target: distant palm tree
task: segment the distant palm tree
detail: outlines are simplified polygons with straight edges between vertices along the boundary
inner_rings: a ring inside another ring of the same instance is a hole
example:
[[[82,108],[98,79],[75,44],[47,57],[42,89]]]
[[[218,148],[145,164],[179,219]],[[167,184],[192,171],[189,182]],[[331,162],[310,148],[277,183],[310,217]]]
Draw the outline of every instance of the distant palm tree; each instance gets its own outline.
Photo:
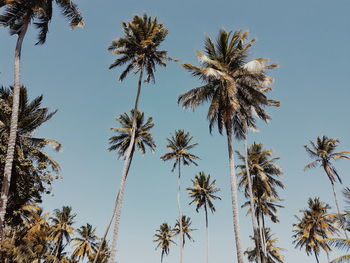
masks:
[[[234,230],[238,263],[243,263],[243,253],[240,239],[240,235],[237,194],[237,185],[235,171],[234,156],[232,146],[232,136],[235,135],[237,139],[241,139],[245,138],[245,125],[247,116],[251,116],[246,111],[252,109],[251,105],[260,105],[264,102],[269,103],[262,91],[255,86],[267,81],[266,76],[262,71],[250,70],[252,63],[247,65],[248,51],[255,41],[255,39],[247,42],[248,32],[238,32],[232,33],[221,30],[218,35],[216,43],[210,38],[206,37],[204,47],[206,55],[196,50],[201,66],[199,67],[187,63],[182,66],[205,83],[201,86],[180,95],[177,101],[185,108],[189,108],[193,109],[206,102],[210,103],[207,117],[210,123],[209,128],[212,132],[213,125],[217,124],[220,135],[225,128],[227,137],[229,161],[230,165],[231,193],[234,226]],[[260,100],[251,100],[258,97]]]
[[[99,247],[101,247],[100,251],[97,255],[97,252],[89,261],[89,263],[97,262],[98,263],[107,263],[109,259],[110,253],[110,251],[107,243],[104,239],[104,241],[98,243],[101,243],[96,245]]]
[[[86,257],[89,259],[93,258],[94,252],[96,251],[98,238],[95,234],[95,229],[93,229],[91,225],[87,223],[86,226],[82,226],[78,229],[77,230],[78,237],[75,237],[71,240],[73,240],[73,247],[75,248],[73,252],[72,253],[72,257],[75,259],[81,260],[85,258]]]
[[[283,255],[280,254],[281,251],[285,250],[285,249],[278,247],[275,246],[275,244],[278,240],[277,238],[273,238],[273,236],[270,232],[270,228],[269,230],[268,228],[263,231],[265,236],[267,256],[266,254],[266,262],[269,263],[283,263],[285,259]],[[248,260],[251,262],[255,262],[257,258],[257,251],[256,247],[249,249],[244,253],[248,256]],[[264,255],[260,256],[264,258]]]
[[[137,111],[137,115],[132,109],[130,116],[126,113],[119,116],[116,120],[121,126],[121,128],[113,128],[111,129],[117,133],[117,135],[110,137],[109,142],[111,146],[109,148],[110,151],[117,151],[119,158],[123,157],[128,154],[129,148],[133,135],[134,135],[135,143],[131,149],[130,160],[130,165],[132,160],[135,148],[143,154],[146,152],[146,147],[149,147],[152,152],[154,152],[156,147],[151,133],[149,132],[154,125],[152,117],[149,117],[145,123],[144,113]],[[119,190],[115,208],[115,220],[112,245],[111,252],[110,262],[115,263],[116,252],[117,246],[117,239],[118,235],[122,204],[123,198],[122,198],[124,193],[128,171],[127,170],[126,176],[122,178]],[[134,134],[133,130],[133,122],[134,118],[136,121],[136,129]]]
[[[314,253],[317,262],[319,263],[318,256],[321,248],[328,254],[331,249],[327,243],[327,239],[333,234],[337,233],[337,229],[335,223],[335,214],[328,214],[327,212],[331,207],[327,204],[324,203],[317,198],[309,198],[308,203],[308,209],[301,210],[303,217],[301,218],[297,217],[298,223],[293,225],[294,229],[293,232],[295,233],[293,236],[294,240],[295,248],[305,248],[307,255]]]
[[[26,87],[20,89],[20,96],[18,112],[17,132],[13,163],[14,168],[11,174],[11,182],[5,182],[10,184],[9,188],[4,185],[4,179],[3,175],[5,167],[5,160],[7,144],[9,140],[11,125],[11,119],[14,93],[13,88],[0,87],[0,106],[2,110],[0,112],[0,164],[0,186],[7,191],[8,206],[6,204],[6,211],[7,215],[13,215],[10,217],[6,216],[6,222],[14,225],[20,222],[19,217],[14,212],[29,202],[35,200],[39,200],[42,193],[48,191],[46,183],[50,184],[53,179],[53,175],[60,171],[60,167],[58,163],[44,151],[47,146],[51,146],[58,152],[61,148],[61,144],[57,141],[45,138],[34,137],[34,133],[45,123],[55,115],[56,111],[50,112],[48,108],[42,106],[43,96],[39,96],[30,101]],[[52,176],[46,171],[53,170]]]
[[[11,122],[4,173],[3,181],[0,198],[0,237],[2,234],[3,226],[5,217],[12,172],[12,165],[14,157],[17,132],[18,115],[19,111],[21,81],[20,80],[20,65],[22,46],[28,27],[31,22],[39,29],[38,40],[37,44],[44,44],[46,40],[46,36],[48,32],[49,24],[52,18],[53,10],[53,0],[42,1],[40,0],[32,0],[30,1],[6,1],[0,2],[0,6],[6,4],[5,11],[0,17],[0,25],[9,28],[10,34],[13,35],[18,35],[15,51],[14,66],[15,75],[14,79],[12,111],[11,112]],[[62,13],[69,21],[72,28],[83,25],[83,20],[78,10],[76,5],[69,0],[55,0],[55,3],[59,6],[62,11]]]
[[[190,217],[183,215],[182,218],[182,231],[180,229],[180,223],[178,218],[176,221],[176,222],[175,226],[173,230],[176,235],[178,235],[182,232],[183,234],[182,240],[183,240],[182,246],[186,245],[185,244],[186,237],[191,241],[193,242],[194,241],[190,234],[190,232],[191,232],[197,229],[194,229],[190,228],[192,223]]]
[[[208,231],[208,207],[213,214],[216,210],[216,209],[212,201],[217,199],[221,200],[221,198],[215,195],[221,189],[216,187],[216,180],[210,181],[210,175],[206,176],[204,172],[201,172],[197,175],[196,175],[194,180],[192,180],[193,188],[187,188],[189,196],[193,199],[189,204],[196,203],[196,210],[198,213],[200,208],[204,207],[205,212],[206,228],[206,262],[208,263],[209,259],[208,254],[209,250]]]
[[[350,157],[347,156],[350,152],[335,152],[336,147],[337,147],[340,140],[336,139],[329,138],[326,136],[321,137],[317,137],[316,143],[310,141],[311,147],[306,145],[304,146],[307,152],[311,158],[315,160],[305,166],[304,169],[305,170],[319,166],[323,168],[326,173],[331,184],[336,205],[338,214],[341,214],[340,210],[341,211],[337,197],[334,184],[338,181],[342,183],[341,178],[334,166],[331,162],[333,160],[346,159],[350,159]]]
[[[56,209],[54,211],[54,216],[50,217],[51,223],[52,221],[50,237],[54,244],[54,248],[53,249],[52,254],[55,254],[56,259],[54,262],[58,262],[56,260],[60,260],[62,256],[62,253],[65,247],[69,244],[71,240],[71,236],[74,231],[73,225],[74,223],[74,219],[77,215],[72,213],[72,208],[68,206],[62,206],[62,210]],[[65,239],[65,244],[63,243]]]
[[[180,199],[181,181],[181,162],[185,166],[192,164],[196,165],[198,164],[194,161],[199,159],[199,157],[188,152],[192,149],[199,144],[197,143],[190,144],[193,138],[189,133],[182,130],[176,130],[174,135],[171,136],[171,138],[167,138],[168,143],[167,148],[170,152],[167,153],[161,157],[161,160],[166,161],[170,160],[175,159],[173,164],[172,173],[178,166],[178,179],[177,202],[179,215],[180,229],[180,244],[183,244],[182,222],[181,217],[182,219],[182,212]],[[183,246],[180,245],[180,263],[182,262],[183,258]]]
[[[119,80],[123,81],[128,74],[133,71],[135,74],[139,74],[137,92],[133,111],[137,113],[144,72],[147,74],[145,82],[155,82],[154,73],[157,65],[165,67],[167,61],[173,60],[167,56],[167,51],[159,50],[159,46],[165,39],[169,31],[160,23],[158,23],[157,18],[148,17],[145,13],[143,16],[135,15],[131,22],[122,22],[122,26],[124,31],[124,36],[112,41],[111,45],[107,49],[115,54],[121,56],[112,63],[108,68],[111,69],[128,64],[126,68],[120,75]],[[132,131],[129,145],[125,146],[128,149],[125,154],[125,160],[121,178],[121,181],[125,181],[131,164],[132,154],[134,147],[136,128],[136,120],[134,117],[132,124]],[[114,210],[116,211],[115,218],[116,222],[120,217],[121,205],[123,197],[124,196],[120,188],[119,190]],[[118,230],[114,230],[111,252],[110,262],[115,263],[116,258],[117,234]],[[114,224],[119,226],[119,221]]]
[[[279,176],[282,175],[281,167],[274,162],[280,158],[272,158],[272,150],[263,149],[263,144],[257,144],[254,142],[248,149],[246,154],[242,155],[239,151],[236,151],[239,159],[242,163],[236,166],[241,170],[237,176],[240,176],[239,187],[244,189],[245,197],[250,199],[249,188],[249,174],[252,179],[252,187],[255,209],[255,215],[257,220],[260,243],[263,250],[263,254],[266,254],[265,235],[263,232],[266,227],[264,215],[268,215],[273,222],[278,222],[276,215],[277,209],[284,207],[275,203],[281,200],[278,194],[277,187],[284,189],[283,183],[279,180]],[[248,212],[251,212],[251,199],[242,206],[242,207],[250,205]],[[249,169],[249,173],[247,171],[247,162]],[[262,261],[266,261],[263,257]]]
[[[156,230],[156,234],[154,235],[155,239],[153,242],[157,242],[158,243],[156,247],[157,250],[160,247],[162,251],[161,254],[161,262],[163,262],[163,259],[164,255],[168,255],[169,253],[171,244],[177,244],[171,239],[173,238],[175,234],[173,230],[167,223],[163,223],[160,227],[160,228]]]

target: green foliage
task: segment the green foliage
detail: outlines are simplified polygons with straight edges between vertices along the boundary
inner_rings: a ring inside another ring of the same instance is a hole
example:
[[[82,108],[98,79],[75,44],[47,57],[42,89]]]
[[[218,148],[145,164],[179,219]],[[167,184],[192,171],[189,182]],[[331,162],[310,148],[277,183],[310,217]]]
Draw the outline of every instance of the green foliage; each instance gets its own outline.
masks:
[[[156,230],[156,234],[154,236],[155,239],[152,241],[158,243],[156,247],[156,249],[161,248],[161,263],[163,260],[164,255],[168,255],[170,251],[171,243],[176,244],[172,239],[175,235],[174,230],[166,223],[162,223],[164,224],[160,225],[160,228]]]
[[[190,217],[183,215],[182,216],[182,220],[181,224],[182,226],[182,230],[181,232],[180,227],[181,229],[179,219],[177,219],[173,230],[175,234],[175,235],[179,235],[182,231],[183,236],[182,240],[183,240],[182,246],[184,247],[185,245],[186,238],[191,241],[193,242],[194,241],[190,234],[189,233],[197,229],[191,229],[191,223],[192,225],[191,219]]]
[[[58,177],[58,172],[61,170],[59,164],[52,158],[44,152],[46,146],[51,146],[57,151],[61,149],[61,144],[54,140],[43,138],[33,137],[34,133],[42,125],[53,117],[56,112],[49,112],[49,108],[40,106],[44,97],[40,96],[29,102],[26,88],[22,87],[20,91],[20,99],[18,125],[15,151],[12,176],[10,188],[9,201],[6,219],[7,223],[13,225],[20,224],[21,219],[14,213],[30,200],[40,202],[42,194],[50,192],[50,186],[53,180]],[[0,187],[1,187],[6,155],[7,145],[10,129],[12,102],[13,93],[10,88],[1,87],[0,90],[0,177]]]

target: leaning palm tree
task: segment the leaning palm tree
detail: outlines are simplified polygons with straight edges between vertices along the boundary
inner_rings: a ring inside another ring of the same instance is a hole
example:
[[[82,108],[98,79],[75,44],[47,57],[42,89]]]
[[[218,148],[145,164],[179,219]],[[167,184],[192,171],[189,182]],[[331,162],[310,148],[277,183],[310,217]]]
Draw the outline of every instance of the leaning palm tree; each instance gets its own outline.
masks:
[[[14,69],[15,74],[13,87],[14,93],[12,107],[10,133],[7,150],[3,181],[0,198],[0,237],[2,232],[6,210],[11,179],[16,140],[17,134],[17,128],[19,108],[19,101],[21,84],[20,77],[20,65],[22,46],[28,27],[32,21],[39,30],[37,44],[44,44],[46,40],[46,36],[48,32],[49,24],[52,18],[53,10],[53,0],[42,1],[40,0],[33,0],[29,1],[8,1],[5,10],[0,16],[0,25],[9,28],[10,34],[13,35],[18,35],[17,43],[15,48]],[[83,25],[83,20],[78,10],[76,5],[69,0],[55,0],[56,4],[60,7],[62,13],[69,21],[72,28]]]
[[[60,165],[44,151],[47,146],[51,146],[58,152],[61,148],[61,144],[57,141],[45,138],[34,137],[34,133],[45,123],[55,115],[56,111],[50,112],[48,108],[42,106],[43,96],[37,97],[29,101],[27,90],[24,86],[20,90],[20,94],[17,131],[13,166],[12,177],[8,190],[4,183],[3,173],[5,168],[6,150],[9,139],[12,122],[11,118],[13,106],[14,88],[0,87],[0,139],[0,185],[2,189],[7,189],[8,193],[8,205],[6,205],[6,214],[12,217],[6,216],[6,222],[12,225],[16,223],[15,221],[20,222],[19,217],[14,212],[32,200],[40,200],[40,197],[43,192],[49,191],[45,183],[50,184],[53,179],[53,175],[60,171]]]
[[[273,234],[270,233],[270,229],[265,229],[264,231],[266,243],[266,252],[267,250],[266,256],[266,262],[269,263],[283,263],[285,259],[285,257],[279,253],[284,250],[286,250],[285,249],[278,247],[275,246],[275,244],[278,240],[278,238],[273,238]],[[256,247],[247,250],[245,253],[248,257],[249,262],[256,262],[257,258],[257,251]],[[261,257],[265,257],[264,255],[261,255]]]
[[[160,247],[162,251],[161,254],[161,262],[163,262],[163,259],[164,255],[168,255],[170,250],[171,244],[177,244],[171,239],[173,238],[175,234],[173,230],[167,223],[163,223],[160,227],[160,228],[156,230],[156,234],[154,235],[155,239],[155,240],[152,241],[158,243],[156,247],[157,250]]]
[[[293,225],[294,229],[293,231],[295,234],[293,235],[295,247],[300,249],[304,247],[307,255],[314,254],[316,259],[317,263],[319,263],[318,256],[322,248],[327,254],[327,258],[331,248],[327,243],[327,239],[332,235],[338,232],[335,224],[335,220],[336,214],[328,214],[327,212],[331,207],[327,204],[323,203],[319,198],[309,198],[308,203],[308,209],[301,210],[303,216],[302,218],[296,217],[298,219],[298,223]]]
[[[153,139],[152,134],[149,132],[154,125],[152,117],[150,117],[145,121],[144,113],[137,111],[136,115],[132,109],[130,116],[126,113],[119,116],[116,120],[121,126],[121,128],[113,128],[111,129],[117,133],[117,135],[110,137],[109,142],[111,146],[109,148],[110,151],[117,151],[119,158],[121,158],[128,154],[130,146],[131,145],[133,146],[130,153],[130,164],[132,160],[135,148],[143,154],[147,153],[146,152],[146,146],[154,153],[156,146]],[[115,209],[115,220],[111,252],[110,261],[111,262],[115,263],[116,252],[117,246],[117,240],[121,213],[122,201],[122,197],[124,193],[126,181],[126,177],[122,177],[118,195],[117,199],[117,203]],[[135,134],[133,131],[133,123],[136,119],[136,129]],[[136,144],[131,144],[132,138],[134,134],[135,143]],[[124,174],[127,175],[128,173]]]
[[[191,223],[192,225],[191,219],[190,217],[183,215],[181,224],[182,226],[182,230],[181,232],[179,219],[176,220],[175,226],[173,230],[176,235],[179,235],[182,231],[183,236],[182,239],[183,241],[182,246],[185,246],[186,237],[189,241],[194,241],[190,233],[191,232],[197,229],[191,229]]]
[[[148,17],[145,13],[143,16],[135,15],[131,22],[122,22],[122,26],[124,31],[124,36],[113,40],[111,44],[108,48],[113,54],[120,55],[108,68],[111,69],[128,64],[121,74],[118,80],[123,81],[130,72],[134,72],[134,74],[139,74],[136,97],[133,111],[137,113],[144,72],[146,76],[145,82],[155,82],[155,78],[154,74],[156,69],[156,65],[166,67],[166,61],[173,60],[167,56],[167,51],[159,50],[159,46],[166,38],[168,31],[161,23],[158,23],[157,18]],[[123,198],[123,193],[121,190],[125,181],[131,164],[132,154],[134,148],[136,128],[137,129],[135,117],[132,123],[132,131],[130,141],[124,156],[125,160],[122,172],[120,188],[117,196],[114,210],[116,211],[114,216],[118,226],[120,217],[121,205]],[[117,230],[114,233],[115,238],[113,239],[111,253],[110,262],[115,263],[116,246]]]
[[[192,180],[193,188],[187,188],[189,196],[193,199],[189,204],[196,203],[196,210],[198,213],[200,208],[204,207],[205,212],[206,232],[206,262],[208,263],[209,259],[208,254],[209,250],[208,231],[208,207],[213,214],[216,210],[216,209],[212,201],[217,199],[221,200],[221,198],[215,195],[221,189],[216,187],[216,180],[210,181],[210,175],[206,176],[204,172],[199,172],[199,174],[195,176],[195,180]]]
[[[316,159],[315,160],[306,165],[303,170],[306,170],[317,166],[321,166],[324,170],[331,184],[336,205],[338,214],[341,214],[340,208],[335,189],[335,184],[338,180],[341,184],[342,182],[341,178],[331,161],[333,160],[346,159],[350,159],[350,157],[347,156],[350,152],[335,152],[336,147],[337,147],[340,140],[336,139],[329,138],[326,136],[321,137],[317,137],[316,143],[310,140],[311,147],[304,145],[305,149],[312,159]]]
[[[161,160],[166,161],[174,159],[174,163],[172,169],[173,173],[177,166],[178,170],[178,182],[177,197],[177,201],[179,217],[178,217],[180,224],[180,244],[183,244],[182,222],[181,217],[182,219],[182,212],[180,199],[181,183],[181,163],[185,166],[189,166],[191,164],[197,165],[198,164],[194,161],[199,159],[199,157],[190,153],[189,151],[199,144],[197,143],[191,143],[193,137],[189,133],[182,130],[176,130],[174,135],[171,136],[171,138],[167,138],[168,143],[167,147],[170,152],[167,153],[161,157]],[[183,246],[180,245],[180,263],[182,262],[183,258]]]
[[[80,260],[85,258],[86,256],[89,260],[93,257],[95,250],[96,252],[98,238],[95,234],[95,229],[93,229],[91,225],[87,223],[86,226],[84,225],[80,227],[77,231],[78,237],[75,237],[72,239],[73,243],[74,250],[72,253],[72,257],[75,259]]]
[[[178,102],[182,104],[184,108],[195,108],[199,105],[209,101],[210,104],[207,116],[210,123],[209,128],[211,132],[214,125],[217,124],[220,134],[226,129],[230,169],[231,191],[234,229],[238,262],[243,263],[243,254],[241,246],[238,210],[237,193],[237,187],[232,140],[233,134],[238,139],[243,139],[245,135],[245,125],[251,110],[257,110],[254,105],[258,106],[264,104],[269,105],[268,101],[260,88],[263,82],[268,81],[267,77],[263,71],[254,70],[250,70],[251,63],[247,65],[248,50],[256,40],[246,41],[248,33],[237,32],[233,33],[220,30],[216,43],[211,38],[206,37],[204,48],[206,54],[197,51],[201,67],[199,67],[189,64],[184,64],[183,67],[204,82],[204,85],[193,89],[179,96]]]
[[[49,218],[52,223],[51,228],[51,232],[50,236],[52,241],[54,245],[52,252],[55,256],[56,260],[60,260],[62,257],[62,253],[65,247],[70,243],[71,239],[71,235],[73,234],[74,230],[73,226],[74,222],[74,218],[76,217],[76,213],[72,213],[72,208],[68,206],[63,206],[61,211],[60,209],[54,209],[54,216]],[[65,244],[63,243],[65,239]]]

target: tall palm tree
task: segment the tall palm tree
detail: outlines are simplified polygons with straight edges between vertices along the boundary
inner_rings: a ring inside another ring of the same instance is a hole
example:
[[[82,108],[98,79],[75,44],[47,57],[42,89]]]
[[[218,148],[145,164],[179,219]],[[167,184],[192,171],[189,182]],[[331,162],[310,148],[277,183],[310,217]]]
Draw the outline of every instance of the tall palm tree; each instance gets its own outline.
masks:
[[[237,185],[235,171],[234,156],[232,146],[232,137],[234,134],[237,139],[243,139],[245,135],[245,118],[249,116],[248,110],[256,109],[250,105],[260,105],[263,103],[269,103],[264,94],[264,91],[257,88],[262,83],[268,80],[263,71],[254,70],[250,70],[251,63],[247,65],[248,50],[256,40],[246,41],[248,33],[237,32],[233,33],[220,30],[216,43],[211,38],[206,37],[204,46],[205,54],[197,51],[201,68],[187,63],[182,66],[194,75],[204,82],[204,85],[193,89],[179,96],[178,101],[185,108],[195,108],[199,105],[209,101],[210,104],[207,116],[210,123],[209,128],[211,132],[214,125],[217,124],[220,134],[226,129],[230,170],[231,190],[234,230],[238,262],[243,263],[243,253],[241,247],[237,195]],[[258,103],[252,98],[258,98]]]
[[[216,209],[212,201],[217,199],[221,200],[221,197],[214,195],[221,190],[216,187],[216,180],[210,181],[210,175],[206,176],[204,172],[199,172],[199,174],[195,176],[195,180],[191,180],[194,188],[187,188],[189,196],[193,199],[189,204],[196,203],[196,210],[198,213],[200,208],[204,207],[205,212],[206,232],[206,262],[208,263],[209,259],[208,254],[209,250],[208,231],[208,207],[213,214],[216,210]]]
[[[182,230],[181,232],[180,223],[178,218],[176,221],[175,226],[173,230],[176,235],[179,235],[182,231],[182,235],[183,234],[182,240],[183,240],[182,246],[186,245],[185,244],[186,238],[187,236],[187,239],[193,242],[194,241],[190,233],[191,232],[197,229],[191,229],[191,223],[192,225],[191,219],[190,217],[183,215],[181,224],[182,226]]]
[[[48,32],[49,24],[52,18],[53,0],[42,1],[40,0],[34,0],[30,1],[14,1],[7,4],[4,13],[0,17],[0,26],[8,27],[11,35],[18,35],[15,51],[14,66],[15,77],[14,78],[13,97],[10,132],[8,143],[5,166],[2,186],[0,198],[0,237],[2,233],[7,204],[12,172],[13,163],[17,133],[17,128],[20,98],[20,90],[21,86],[20,75],[20,65],[22,46],[28,27],[32,21],[39,30],[37,44],[44,44],[46,40],[46,36]],[[55,3],[59,6],[62,11],[62,13],[69,21],[72,28],[83,25],[83,20],[78,10],[76,5],[69,0],[55,0]]]
[[[168,255],[170,250],[171,244],[177,244],[171,239],[173,238],[175,234],[173,230],[167,223],[162,223],[164,224],[160,225],[160,228],[156,230],[156,234],[154,235],[154,239],[155,238],[153,242],[157,242],[158,243],[156,247],[156,249],[161,248],[162,252],[161,253],[161,262],[163,262],[163,259],[164,255]]]
[[[35,137],[33,135],[42,125],[53,117],[56,111],[50,112],[48,108],[42,106],[43,96],[37,97],[30,101],[25,87],[21,87],[20,92],[17,132],[16,142],[14,156],[14,168],[12,172],[12,177],[8,191],[8,204],[6,207],[6,222],[12,225],[20,224],[21,220],[14,212],[30,201],[40,201],[41,193],[49,191],[48,187],[53,179],[53,175],[59,173],[60,167],[58,163],[44,151],[46,146],[52,146],[58,152],[61,148],[61,144],[57,141],[45,138]],[[0,183],[1,187],[6,188],[3,184],[4,179],[3,174],[5,167],[5,160],[7,144],[9,140],[11,123],[11,119],[14,93],[12,88],[0,87],[0,106],[2,110],[0,112],[0,157],[0,161]],[[55,172],[52,175],[51,171]]]
[[[56,260],[60,260],[62,256],[62,253],[65,247],[69,244],[71,240],[71,236],[74,231],[73,225],[74,223],[74,219],[77,215],[72,213],[72,208],[68,206],[63,206],[61,211],[60,209],[54,209],[54,216],[50,218],[52,223],[51,228],[51,232],[50,237],[54,244],[53,252],[51,253],[55,255]],[[65,244],[63,243],[65,239]]]
[[[110,137],[109,142],[111,146],[109,148],[110,151],[117,151],[119,158],[123,157],[128,154],[130,145],[132,145],[131,151],[130,160],[129,164],[131,164],[132,159],[135,148],[143,154],[147,153],[146,152],[146,147],[149,147],[152,152],[154,152],[156,147],[151,133],[149,132],[154,125],[152,117],[149,117],[145,123],[144,113],[137,111],[137,115],[132,109],[130,116],[126,113],[119,116],[116,120],[121,126],[121,128],[113,128],[111,129],[117,133],[117,135]],[[122,197],[124,193],[126,181],[126,177],[122,177],[118,195],[115,213],[115,220],[111,253],[110,262],[115,263],[116,252],[117,246],[117,240],[121,213],[122,201]],[[136,130],[134,134],[133,130],[133,126],[134,118],[136,121]],[[135,144],[131,144],[131,140],[134,135]],[[127,175],[128,173],[124,174]]]
[[[180,199],[181,183],[181,162],[184,166],[188,166],[191,164],[197,165],[198,164],[194,161],[199,159],[199,157],[190,153],[189,151],[199,144],[197,143],[191,143],[193,138],[190,133],[183,130],[176,130],[174,135],[171,136],[171,138],[167,138],[168,143],[166,147],[170,151],[161,157],[161,160],[166,161],[174,159],[174,163],[172,169],[172,173],[178,166],[178,180],[177,199],[180,227],[180,244],[183,244],[182,222],[181,217],[182,219],[182,212]],[[183,246],[180,245],[180,263],[182,262],[183,258]]]
[[[278,247],[276,247],[275,244],[278,240],[278,238],[273,238],[273,234],[270,233],[270,229],[265,229],[264,232],[266,243],[266,252],[267,250],[266,261],[268,263],[283,263],[285,259],[285,257],[284,256],[279,253],[285,249]],[[247,250],[245,253],[248,257],[249,262],[256,262],[257,256],[257,251],[256,247]],[[261,256],[264,257],[264,255]]]
[[[98,238],[95,234],[95,229],[93,229],[91,225],[87,223],[86,226],[84,225],[80,227],[77,231],[78,237],[75,237],[72,239],[73,243],[74,250],[72,253],[72,257],[79,260],[83,259],[86,257],[89,259],[93,258],[94,252],[96,251]]]
[[[241,171],[237,174],[240,178],[239,183],[239,187],[244,189],[245,197],[250,200],[242,206],[251,205],[250,198],[249,176],[251,180],[254,202],[254,211],[251,208],[247,211],[250,213],[255,212],[255,216],[257,219],[258,230],[260,238],[261,247],[263,250],[263,254],[266,254],[266,248],[264,239],[265,235],[263,232],[265,228],[265,215],[269,216],[273,222],[278,222],[276,215],[277,209],[278,208],[284,207],[275,203],[281,200],[278,194],[277,187],[283,189],[284,187],[283,183],[279,180],[279,176],[282,175],[281,167],[274,162],[280,158],[272,158],[272,150],[263,149],[263,145],[254,142],[249,148],[244,155],[237,151],[238,158],[242,163],[237,166]],[[265,261],[264,256],[261,260]],[[246,168],[248,164],[249,169]]]
[[[154,73],[157,65],[165,67],[167,61],[173,60],[167,56],[167,51],[159,50],[159,46],[166,38],[168,31],[161,23],[158,23],[157,18],[149,17],[146,13],[143,16],[135,15],[131,22],[122,22],[122,26],[124,31],[124,36],[113,40],[111,44],[107,49],[113,53],[120,56],[108,67],[111,69],[128,64],[118,79],[122,82],[131,71],[135,74],[139,74],[136,97],[133,111],[137,113],[144,73],[146,73],[146,78],[145,82],[155,82],[155,78]],[[125,154],[124,166],[122,172],[120,187],[115,205],[115,215],[116,225],[119,224],[121,205],[123,198],[123,193],[121,189],[125,183],[131,162],[135,140],[136,126],[136,120],[134,117],[132,124],[132,132],[130,141]],[[110,262],[115,263],[116,245],[118,228],[114,232],[115,237],[113,240]]]
[[[326,136],[321,137],[317,137],[316,143],[310,140],[311,147],[304,145],[305,149],[310,156],[310,157],[315,160],[307,164],[304,168],[305,170],[319,166],[323,168],[331,184],[336,205],[338,214],[341,214],[340,208],[335,189],[335,184],[338,180],[341,184],[342,182],[341,178],[331,161],[333,160],[346,159],[350,159],[350,157],[347,156],[350,152],[335,152],[340,140],[336,139],[329,138]]]
[[[335,223],[335,219],[336,215],[327,213],[331,207],[327,204],[323,203],[319,198],[309,198],[308,203],[308,208],[300,211],[304,216],[301,218],[297,217],[298,223],[293,225],[294,229],[293,231],[295,234],[293,235],[295,247],[299,247],[300,249],[304,247],[307,255],[314,253],[317,263],[319,263],[318,256],[321,248],[328,254],[331,249],[327,243],[327,239],[333,234],[337,233],[337,229]]]

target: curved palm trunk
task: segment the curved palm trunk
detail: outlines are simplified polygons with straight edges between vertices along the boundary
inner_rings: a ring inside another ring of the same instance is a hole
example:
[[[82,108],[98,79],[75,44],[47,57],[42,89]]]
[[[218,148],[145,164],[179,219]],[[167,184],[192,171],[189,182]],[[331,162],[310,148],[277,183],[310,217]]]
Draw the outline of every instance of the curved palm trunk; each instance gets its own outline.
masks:
[[[119,195],[119,191],[117,197],[117,198],[115,202],[114,208],[111,219],[110,220],[106,230],[105,231],[104,235],[97,252],[94,259],[93,263],[97,263],[97,262],[99,255],[101,252],[103,244],[106,240],[108,233],[113,221],[115,215],[116,209],[117,200]]]
[[[232,130],[230,125],[229,124],[226,128],[227,137],[228,143],[228,149],[229,161],[230,169],[231,191],[232,207],[233,213],[233,217],[234,231],[236,247],[237,257],[238,263],[244,263],[243,258],[242,247],[240,237],[239,213],[238,209],[237,190],[237,182],[235,170],[234,157],[232,147]]]
[[[267,257],[267,252],[266,237],[265,230],[266,232],[265,223],[264,214],[262,213],[261,212],[262,226],[261,236],[262,240],[262,248],[264,257],[262,258],[266,259]]]
[[[181,181],[180,183],[181,173],[181,162],[179,162],[178,171],[178,185],[177,196],[177,200],[179,216],[180,237],[180,263],[184,262],[183,261],[183,232],[182,219],[182,215],[180,199]]]
[[[261,260],[260,246],[260,242],[261,242],[259,237],[257,224],[257,220],[255,212],[255,208],[252,182],[250,173],[250,169],[248,163],[248,134],[246,131],[245,146],[245,163],[247,174],[248,184],[249,196],[251,212],[252,224],[253,228],[254,240],[257,252],[257,263],[266,262],[265,257]]]
[[[130,142],[125,159],[121,179],[119,190],[117,197],[117,200],[115,206],[115,222],[114,227],[112,244],[111,251],[111,255],[108,263],[116,263],[117,243],[118,235],[121,212],[121,209],[125,187],[125,185],[132,159],[134,151],[135,139],[137,125],[136,120],[136,116],[138,108],[138,104],[142,85],[143,69],[144,65],[142,64],[140,69],[140,73],[138,83],[138,87],[137,92],[134,109],[134,114],[133,118],[132,131]]]
[[[209,261],[208,250],[209,252],[209,241],[208,226],[208,218],[207,207],[205,203],[205,211],[206,227],[206,263],[210,262]]]
[[[17,40],[15,52],[14,65],[14,77],[13,100],[10,130],[7,152],[5,162],[4,172],[0,200],[0,238],[2,238],[5,217],[6,213],[8,198],[9,190],[11,181],[12,169],[16,141],[18,121],[19,106],[20,94],[20,65],[22,45],[24,38],[28,28],[29,22],[30,17],[27,17],[24,22],[23,26]]]

